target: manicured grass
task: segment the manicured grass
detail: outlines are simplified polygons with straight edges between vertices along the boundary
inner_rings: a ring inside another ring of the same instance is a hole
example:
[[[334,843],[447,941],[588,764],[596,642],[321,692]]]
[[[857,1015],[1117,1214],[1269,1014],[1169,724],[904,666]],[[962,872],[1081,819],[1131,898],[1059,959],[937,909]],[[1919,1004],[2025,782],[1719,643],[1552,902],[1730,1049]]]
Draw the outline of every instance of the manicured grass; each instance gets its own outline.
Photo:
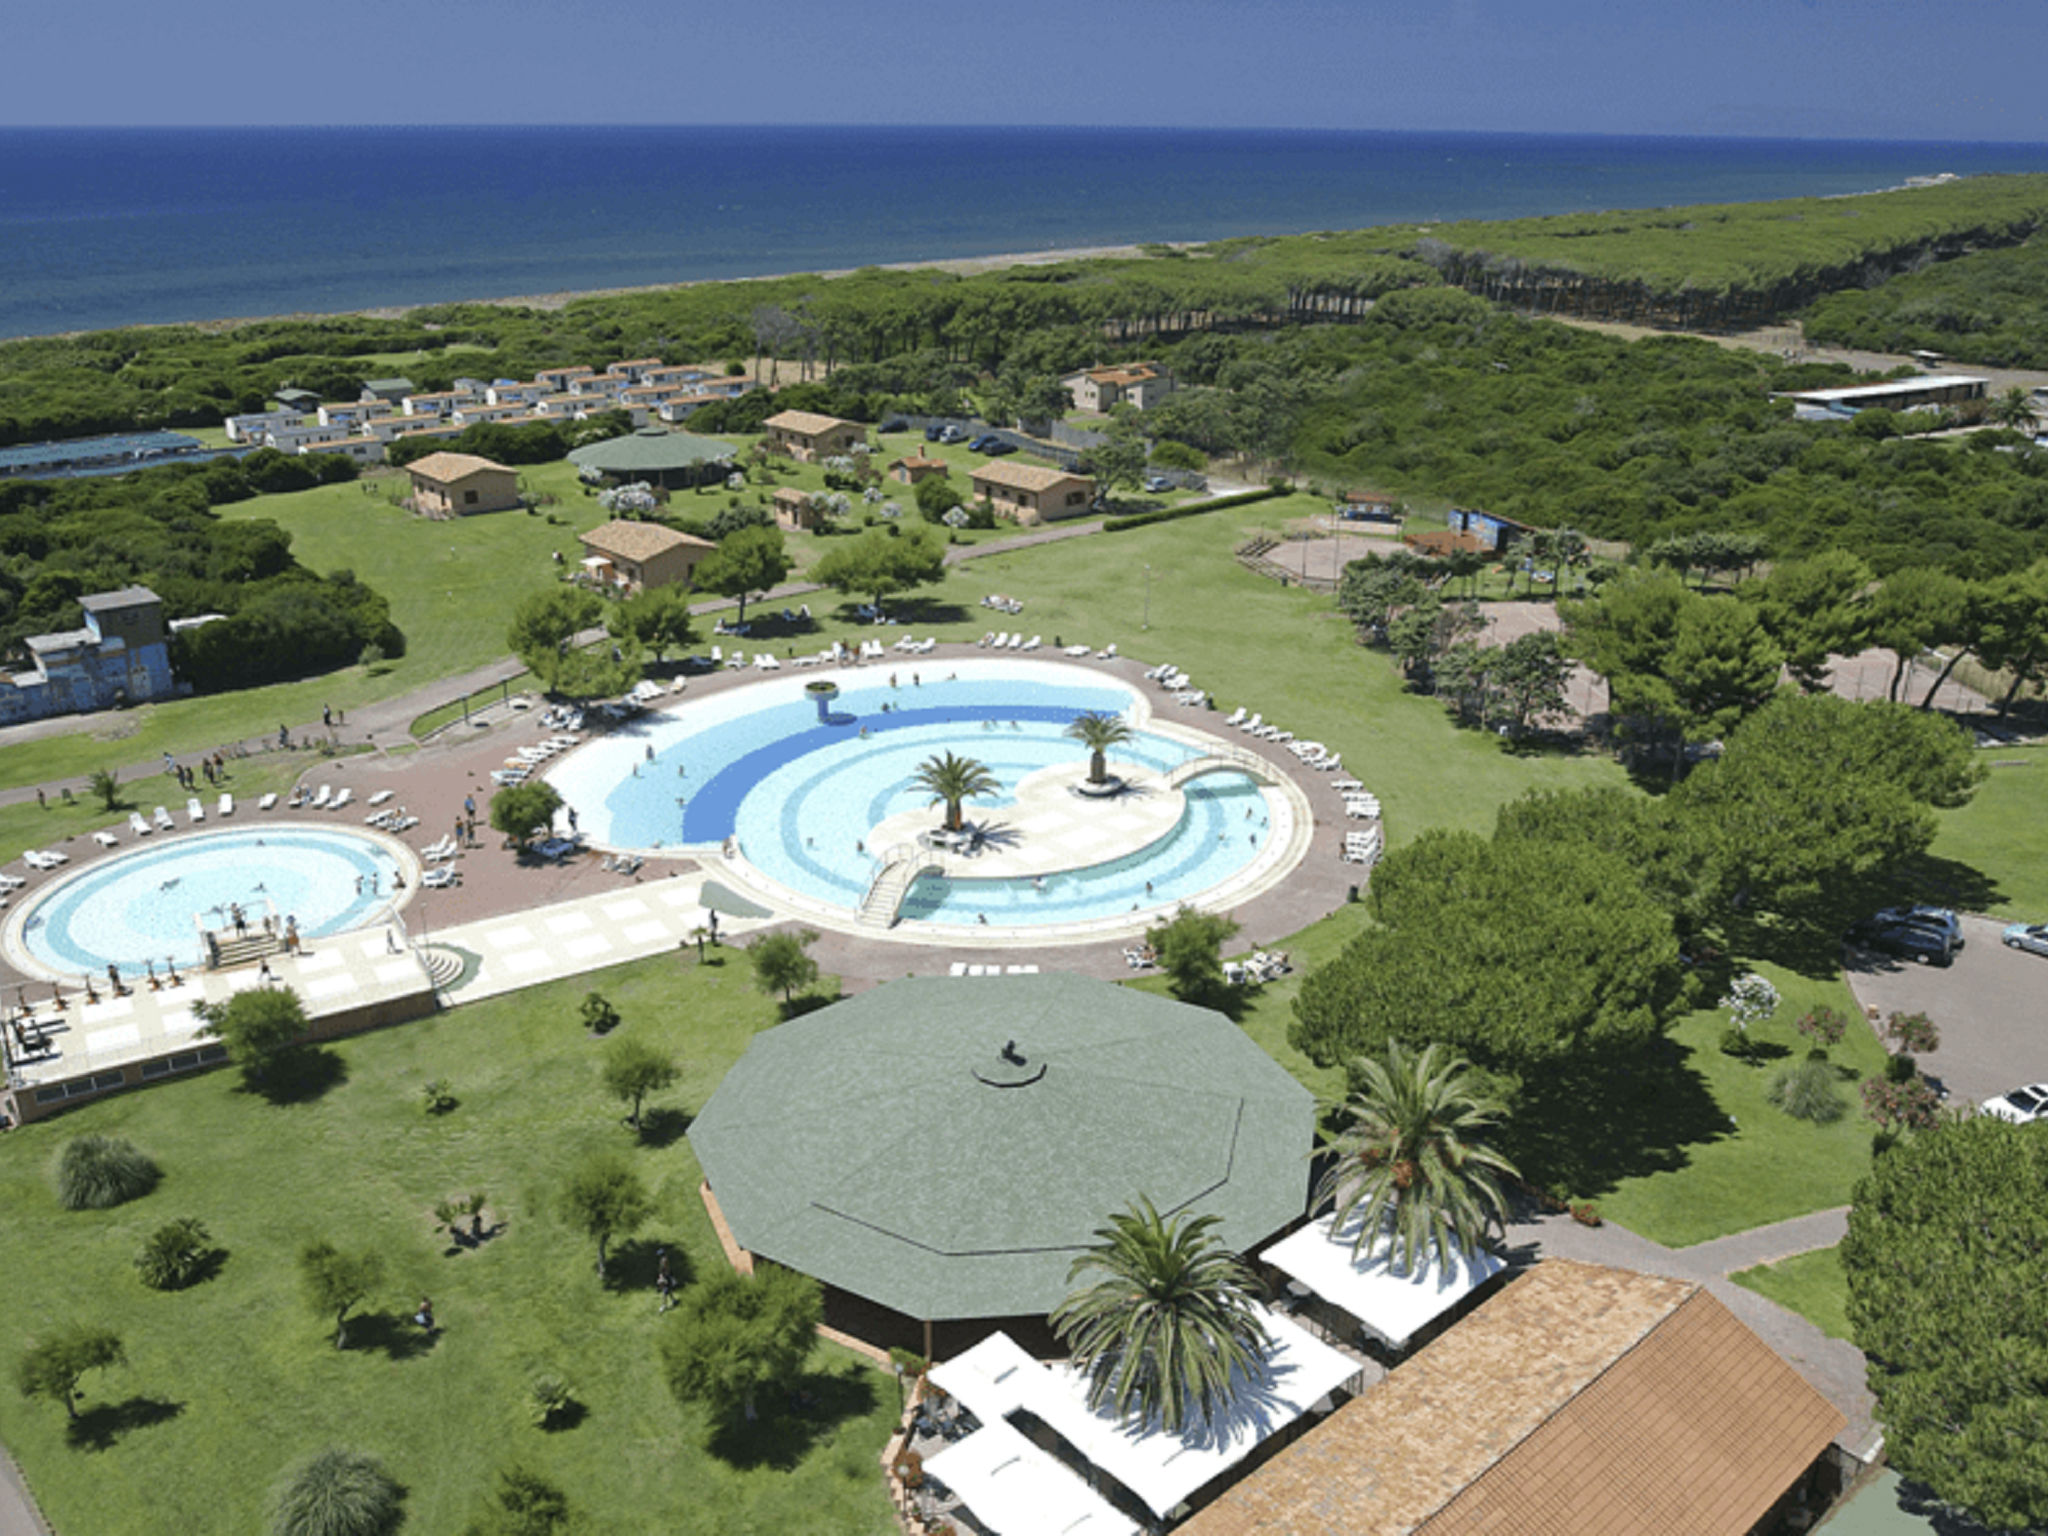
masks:
[[[1751,1066],[1718,1049],[1728,1016],[1710,1005],[1682,1018],[1671,1037],[1684,1054],[1683,1068],[1656,1104],[1634,1106],[1647,1132],[1647,1160],[1665,1163],[1664,1169],[1629,1174],[1607,1189],[1573,1191],[1596,1199],[1603,1215],[1667,1246],[1680,1247],[1848,1202],[1855,1183],[1868,1168],[1875,1126],[1861,1113],[1860,1081],[1881,1071],[1886,1052],[1868,1028],[1860,1023],[1852,997],[1839,978],[1815,979],[1762,963],[1743,966],[1768,976],[1783,997],[1776,1017],[1751,1031],[1755,1039],[1786,1054]],[[1832,1052],[1847,1109],[1840,1121],[1824,1126],[1794,1119],[1769,1103],[1765,1093],[1777,1072],[1803,1059],[1809,1043],[1793,1028],[1798,1018],[1822,1003],[1850,1017],[1848,1035]]]
[[[11,1263],[7,1360],[43,1329],[78,1320],[108,1325],[123,1337],[131,1364],[87,1379],[88,1426],[112,1440],[103,1450],[69,1445],[63,1409],[0,1391],[0,1431],[58,1530],[109,1536],[260,1531],[266,1492],[285,1465],[328,1443],[375,1453],[408,1489],[408,1531],[455,1532],[477,1511],[499,1467],[517,1459],[559,1483],[592,1531],[884,1533],[892,1527],[877,1460],[897,1405],[893,1381],[843,1350],[820,1344],[804,1384],[822,1405],[800,1416],[767,1399],[762,1423],[712,1455],[701,1411],[679,1409],[661,1379],[654,1343],[674,1320],[655,1314],[654,1245],[678,1252],[685,1286],[725,1263],[697,1193],[700,1171],[673,1117],[653,1145],[637,1144],[597,1082],[603,1045],[585,1036],[575,1006],[595,986],[621,1010],[624,1032],[656,1043],[683,1063],[683,1081],[651,1102],[668,1113],[696,1109],[776,1008],[749,988],[745,965],[729,950],[722,966],[666,957],[489,1001],[333,1046],[343,1079],[312,1101],[279,1106],[247,1092],[225,1071],[114,1098],[0,1138],[0,1200]],[[608,1147],[628,1156],[655,1193],[659,1212],[633,1240],[614,1244],[614,1284],[597,1280],[593,1244],[564,1227],[554,1205],[566,1172],[584,1152]],[[46,1169],[60,1144],[88,1131],[124,1135],[157,1159],[166,1176],[155,1194],[115,1210],[71,1213],[56,1207]],[[304,1308],[294,1260],[313,1239],[384,1254],[386,1278],[352,1324],[350,1349],[334,1350],[331,1323]],[[149,1292],[130,1262],[147,1233],[183,1214],[201,1217],[227,1254],[217,1276],[180,1293]],[[430,1214],[440,1198],[485,1190],[497,1232],[477,1250],[449,1251]],[[526,1384],[543,1369],[565,1375],[588,1414],[577,1426],[545,1434],[527,1422]],[[443,1118],[423,1113],[420,1084],[445,1077],[461,1102]],[[443,1332],[428,1346],[404,1319],[429,1294]]]
[[[1828,1335],[1846,1342],[1854,1342],[1846,1310],[1846,1280],[1837,1247],[1801,1254],[1774,1264],[1760,1265],[1731,1275],[1732,1280],[1800,1314]]]
[[[103,828],[114,832],[124,845],[132,842],[127,816],[134,810],[147,817],[158,804],[171,810],[181,827],[186,825],[185,802],[191,796],[166,775],[122,780],[115,811],[106,810],[99,799],[75,785],[71,803],[64,802],[61,791],[47,794],[46,806],[32,800],[0,808],[0,863],[9,862],[28,848],[59,848]],[[318,752],[294,751],[234,760],[228,764],[229,777],[224,784],[207,787],[202,777],[198,794],[212,824],[223,789],[235,795],[238,819],[242,810],[252,810],[263,792],[282,792],[307,766],[322,759]],[[124,760],[110,755],[109,766]]]
[[[1939,813],[1940,829],[1931,852],[1937,860],[1952,860],[1984,876],[1989,886],[1983,910],[1993,916],[2048,923],[2048,774],[2048,748],[2000,746],[1979,752],[1990,776],[1978,788],[1970,804],[1958,810]]]

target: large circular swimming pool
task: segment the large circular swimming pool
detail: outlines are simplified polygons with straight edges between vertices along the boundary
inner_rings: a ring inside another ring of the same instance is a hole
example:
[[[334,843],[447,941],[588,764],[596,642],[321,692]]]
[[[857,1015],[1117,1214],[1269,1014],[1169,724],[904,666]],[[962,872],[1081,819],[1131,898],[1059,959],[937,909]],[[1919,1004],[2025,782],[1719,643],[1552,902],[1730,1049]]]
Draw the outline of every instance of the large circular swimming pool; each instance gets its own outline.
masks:
[[[270,913],[281,923],[293,916],[307,938],[361,926],[392,903],[403,856],[394,842],[348,828],[280,823],[176,837],[98,862],[52,885],[27,905],[8,930],[15,945],[46,973],[103,975],[110,963],[128,975],[140,975],[146,963],[194,965],[202,958],[198,923],[219,929],[232,905],[240,905],[253,923]],[[416,864],[405,875],[417,880]]]
[[[1268,793],[1243,773],[1221,771],[1190,780],[1163,800],[1171,819],[1111,834],[1123,812],[1114,801],[1072,810],[1019,807],[1018,794],[1037,775],[1086,767],[1086,752],[1063,732],[1076,715],[1096,711],[1141,721],[1134,739],[1112,750],[1113,763],[1154,777],[1205,753],[1203,746],[1142,724],[1149,713],[1139,693],[1119,680],[1069,665],[1025,660],[939,661],[921,658],[825,672],[796,672],[649,716],[572,754],[548,774],[595,842],[616,848],[733,846],[754,870],[790,892],[850,913],[860,906],[887,852],[876,832],[894,826],[886,841],[899,849],[903,817],[937,826],[941,814],[912,780],[920,763],[947,750],[975,759],[993,772],[1001,790],[968,803],[967,817],[1014,841],[1040,839],[1032,872],[978,878],[972,861],[948,860],[944,873],[917,878],[898,909],[902,922],[1036,927],[1081,923],[1189,902],[1246,871],[1274,831]],[[803,686],[822,677],[840,688],[824,718]],[[1016,857],[984,861],[1015,869]]]

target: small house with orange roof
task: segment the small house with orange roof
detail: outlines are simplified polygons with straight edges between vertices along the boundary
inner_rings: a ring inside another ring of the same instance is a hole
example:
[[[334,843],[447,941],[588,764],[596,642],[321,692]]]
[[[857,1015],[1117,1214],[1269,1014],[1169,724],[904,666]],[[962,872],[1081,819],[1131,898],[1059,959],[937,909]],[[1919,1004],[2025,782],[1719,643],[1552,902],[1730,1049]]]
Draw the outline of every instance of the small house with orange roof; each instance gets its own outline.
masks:
[[[406,466],[412,482],[412,503],[415,510],[430,516],[461,516],[514,509],[520,506],[516,470],[475,455],[438,450]]]
[[[783,453],[800,462],[809,462],[848,453],[855,444],[865,441],[866,428],[859,423],[813,412],[786,410],[769,417],[762,423],[769,451]]]

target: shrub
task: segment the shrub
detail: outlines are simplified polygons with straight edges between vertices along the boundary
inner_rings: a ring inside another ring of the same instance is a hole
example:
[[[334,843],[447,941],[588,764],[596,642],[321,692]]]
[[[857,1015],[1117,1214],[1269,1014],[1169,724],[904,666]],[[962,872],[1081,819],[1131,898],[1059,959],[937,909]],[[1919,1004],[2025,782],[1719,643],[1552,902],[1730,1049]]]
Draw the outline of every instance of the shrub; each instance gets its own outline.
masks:
[[[1755,1043],[1742,1028],[1732,1024],[1724,1027],[1719,1039],[1719,1048],[1724,1054],[1748,1062],[1753,1059]]]
[[[1798,1020],[1796,1026],[1799,1033],[1805,1036],[1823,1053],[1844,1039],[1848,1024],[1847,1018],[1836,1010],[1823,1005],[1812,1010]]]
[[[1914,1081],[1918,1076],[1917,1059],[1911,1054],[1901,1053],[1887,1058],[1884,1073],[1885,1080],[1893,1084],[1905,1084]]]
[[[1570,1206],[1571,1214],[1574,1220],[1583,1226],[1598,1227],[1604,1223],[1596,1205],[1591,1202],[1582,1202]]]
[[[271,1536],[387,1536],[403,1523],[403,1491],[375,1456],[329,1447],[298,1466],[275,1491]]]
[[[1264,488],[1160,510],[1105,519],[1103,527],[1106,532],[1115,532],[1263,501],[1285,492],[1271,488]]]
[[[1916,1075],[1908,1081],[1895,1084],[1883,1077],[1874,1077],[1864,1081],[1861,1092],[1866,1111],[1886,1132],[1927,1129],[1935,1124],[1940,1110],[1940,1098],[1925,1079]]]
[[[59,1154],[55,1174],[58,1202],[70,1210],[110,1208],[150,1193],[161,1175],[152,1160],[125,1139],[90,1134],[67,1143]]]
[[[459,1102],[446,1079],[434,1079],[423,1085],[422,1092],[424,1111],[431,1115],[443,1115],[453,1110]]]
[[[1901,1051],[1917,1055],[1933,1052],[1939,1048],[1939,1028],[1925,1012],[1908,1014],[1895,1011],[1887,1017],[1882,1031]]]
[[[1834,1069],[1823,1059],[1809,1059],[1778,1073],[1767,1090],[1769,1101],[1792,1117],[1820,1124],[1832,1123],[1843,1115],[1846,1105],[1836,1086]]]
[[[544,1430],[552,1427],[572,1411],[575,1405],[573,1390],[563,1377],[550,1373],[541,1373],[530,1382],[528,1395],[530,1411],[533,1423]]]
[[[191,1284],[203,1270],[211,1254],[211,1236],[198,1218],[182,1217],[165,1224],[150,1235],[134,1261],[144,1284],[157,1290],[176,1290]]]

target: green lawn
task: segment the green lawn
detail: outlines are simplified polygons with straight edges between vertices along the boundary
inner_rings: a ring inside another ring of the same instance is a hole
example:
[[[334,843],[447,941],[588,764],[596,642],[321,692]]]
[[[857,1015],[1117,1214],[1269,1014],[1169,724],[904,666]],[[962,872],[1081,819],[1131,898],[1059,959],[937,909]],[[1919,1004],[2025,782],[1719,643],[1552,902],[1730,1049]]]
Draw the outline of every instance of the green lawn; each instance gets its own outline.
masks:
[[[1831,1247],[1799,1255],[1774,1264],[1760,1265],[1731,1275],[1732,1280],[1800,1314],[1833,1338],[1854,1343],[1846,1310],[1846,1279],[1837,1248]]]
[[[2048,748],[2000,746],[1977,754],[1988,766],[1989,777],[1977,790],[1971,803],[1960,810],[1939,813],[1940,829],[1931,852],[1936,860],[1951,860],[1981,874],[1988,884],[1983,909],[1991,915],[2032,922],[2048,922],[2048,804]]]
[[[1874,1126],[1861,1112],[1858,1084],[1882,1069],[1884,1050],[1870,1030],[1855,1021],[1855,1003],[1839,977],[1818,981],[1769,964],[1754,964],[1779,989],[1783,1002],[1775,1018],[1751,1032],[1763,1044],[1784,1049],[1782,1057],[1751,1066],[1720,1051],[1718,1043],[1728,1017],[1711,1005],[1685,1016],[1671,1034],[1684,1056],[1683,1067],[1657,1100],[1630,1106],[1642,1129],[1637,1157],[1662,1167],[1628,1174],[1608,1189],[1574,1191],[1596,1198],[1603,1215],[1667,1246],[1679,1247],[1848,1202],[1855,1183],[1868,1168]],[[1830,1053],[1840,1072],[1847,1113],[1832,1125],[1820,1126],[1791,1118],[1769,1103],[1765,1094],[1775,1073],[1801,1059],[1809,1045],[1793,1028],[1798,1018],[1823,1003],[1852,1019],[1845,1040]]]
[[[87,1430],[111,1441],[101,1449],[69,1444],[63,1409],[0,1391],[0,1431],[58,1530],[104,1536],[258,1531],[266,1492],[283,1467],[324,1444],[352,1446],[381,1456],[408,1490],[408,1531],[453,1533],[476,1511],[498,1468],[517,1459],[560,1483],[592,1531],[881,1533],[893,1529],[877,1461],[897,1405],[893,1380],[840,1349],[820,1344],[805,1384],[824,1405],[799,1418],[770,1401],[762,1425],[713,1456],[701,1412],[677,1407],[658,1374],[654,1245],[680,1252],[685,1283],[724,1263],[697,1192],[699,1170],[685,1139],[637,1146],[597,1082],[601,1046],[584,1035],[574,1005],[595,984],[621,1009],[624,1032],[656,1042],[684,1063],[684,1080],[653,1102],[667,1110],[694,1110],[776,1009],[749,988],[745,968],[730,952],[720,967],[664,958],[488,1001],[335,1046],[343,1079],[313,1101],[281,1106],[246,1093],[228,1071],[113,1098],[0,1138],[0,1198],[11,1262],[7,1359],[41,1329],[76,1320],[110,1326],[123,1337],[131,1364],[86,1379]],[[627,1153],[656,1194],[659,1213],[631,1243],[615,1244],[615,1286],[595,1277],[592,1245],[563,1226],[553,1206],[567,1167],[597,1147]],[[66,1213],[54,1205],[45,1171],[59,1144],[86,1131],[124,1135],[154,1156],[166,1175],[155,1194],[110,1212]],[[299,1247],[314,1238],[382,1252],[387,1273],[343,1353],[332,1348],[332,1325],[303,1307],[294,1262]],[[145,1290],[130,1263],[146,1233],[182,1214],[203,1218],[228,1256],[216,1277],[178,1294]],[[448,1251],[430,1216],[437,1199],[481,1188],[503,1230],[478,1250]],[[527,1423],[525,1385],[541,1369],[566,1375],[588,1414],[576,1427],[545,1434]],[[404,1321],[421,1294],[431,1295],[443,1333],[427,1348]],[[461,1102],[442,1119],[423,1114],[420,1085],[445,1077]]]

